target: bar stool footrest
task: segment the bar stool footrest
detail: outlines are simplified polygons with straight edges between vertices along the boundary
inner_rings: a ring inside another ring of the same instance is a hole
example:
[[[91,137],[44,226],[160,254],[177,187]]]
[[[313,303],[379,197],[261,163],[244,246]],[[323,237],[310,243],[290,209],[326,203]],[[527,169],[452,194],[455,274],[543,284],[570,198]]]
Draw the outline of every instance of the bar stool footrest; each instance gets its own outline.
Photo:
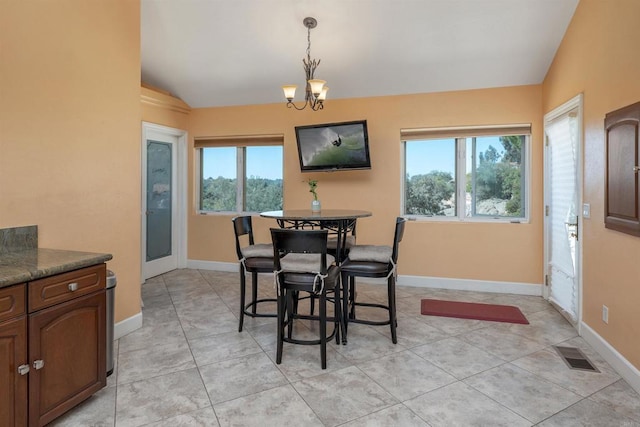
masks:
[[[305,320],[320,321],[319,316],[296,314],[291,315],[289,319],[284,322],[284,326],[285,328],[295,320]],[[332,332],[325,337],[327,342],[333,339],[336,335],[339,330],[340,326],[340,319],[332,316],[333,317],[327,317],[326,321],[334,324]],[[321,344],[320,339],[314,340],[301,340],[285,336],[284,335],[283,341],[295,344],[308,345],[317,345]]]
[[[255,306],[257,307],[258,303],[267,302],[277,303],[277,299],[273,298],[263,298],[258,300],[247,303],[244,308],[244,314],[251,317],[277,317],[277,313],[254,313],[248,310]]]
[[[378,321],[357,318],[350,313],[349,314],[348,322],[355,323],[371,325],[379,326],[386,325],[390,325],[391,321],[390,320]],[[352,309],[357,306],[370,307],[383,309],[389,311],[391,309],[387,306],[382,304],[361,302],[353,302],[351,305]]]

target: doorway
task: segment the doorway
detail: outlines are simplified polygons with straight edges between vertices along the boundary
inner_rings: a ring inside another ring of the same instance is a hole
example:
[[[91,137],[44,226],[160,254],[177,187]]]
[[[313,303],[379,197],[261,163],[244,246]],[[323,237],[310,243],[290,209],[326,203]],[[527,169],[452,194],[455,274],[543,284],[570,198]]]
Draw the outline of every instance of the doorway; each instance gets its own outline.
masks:
[[[561,312],[574,326],[578,326],[581,318],[581,266],[582,218],[580,214],[581,204],[582,164],[581,156],[582,134],[582,95],[578,95],[569,101],[544,116],[545,156],[545,298]]]
[[[143,122],[142,149],[142,267],[142,280],[186,266],[186,224],[185,205],[186,188],[184,179],[186,168],[186,131]]]

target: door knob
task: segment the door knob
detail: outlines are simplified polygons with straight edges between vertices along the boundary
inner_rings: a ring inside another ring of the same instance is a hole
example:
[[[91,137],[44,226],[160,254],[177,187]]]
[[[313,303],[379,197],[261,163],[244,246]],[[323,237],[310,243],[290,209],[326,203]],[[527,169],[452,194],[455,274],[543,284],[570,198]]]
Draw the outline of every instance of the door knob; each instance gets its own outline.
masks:
[[[38,370],[43,368],[44,366],[44,361],[42,360],[35,360],[33,363],[33,365],[34,369]]]
[[[28,364],[25,364],[21,365],[17,368],[20,375],[25,375],[30,372],[30,368]]]

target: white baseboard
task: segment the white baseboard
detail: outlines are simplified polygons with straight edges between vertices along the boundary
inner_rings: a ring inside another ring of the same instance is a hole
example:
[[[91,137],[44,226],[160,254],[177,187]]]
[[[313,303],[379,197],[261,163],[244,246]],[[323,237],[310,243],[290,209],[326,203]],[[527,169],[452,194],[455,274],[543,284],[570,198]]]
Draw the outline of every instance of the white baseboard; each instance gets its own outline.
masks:
[[[114,331],[114,340],[116,340],[123,336],[128,334],[142,327],[142,322],[143,318],[142,315],[142,311],[136,314],[115,324]]]
[[[470,291],[504,293],[523,295],[542,296],[543,285],[538,284],[511,282],[486,281],[480,280],[462,279],[420,276],[398,275],[398,285],[431,288]]]
[[[238,272],[238,262],[218,262],[214,261],[194,260],[187,260],[187,268],[193,269],[210,270],[229,272]]]
[[[580,328],[580,334],[591,347],[612,366],[621,377],[635,390],[640,394],[640,371],[636,368],[622,355],[596,332],[585,323],[581,321]]]
[[[434,277],[420,276],[398,275],[398,285],[431,288],[474,291],[484,292],[505,293],[524,295],[542,296],[543,286],[540,284],[536,284],[512,282],[503,282]],[[187,260],[187,268],[232,272],[238,272],[238,264],[221,262],[197,260]],[[377,283],[382,284],[386,283],[386,279],[361,278],[361,281],[368,283]]]

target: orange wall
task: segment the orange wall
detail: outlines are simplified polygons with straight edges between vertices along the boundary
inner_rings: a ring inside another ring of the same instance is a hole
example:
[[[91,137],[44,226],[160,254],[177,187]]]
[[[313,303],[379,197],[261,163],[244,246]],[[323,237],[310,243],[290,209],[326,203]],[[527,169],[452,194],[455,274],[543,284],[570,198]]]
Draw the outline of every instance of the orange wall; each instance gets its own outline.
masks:
[[[640,1],[634,0],[603,1],[599,0],[581,0],[559,50],[543,84],[543,108],[546,113],[581,92],[584,94],[584,160],[583,201],[591,204],[591,219],[584,219],[583,242],[583,320],[636,367],[640,369],[640,281],[640,238],[604,229],[604,116],[608,112],[640,100],[640,57],[638,53]],[[602,305],[609,307],[609,324],[601,321]]]
[[[140,312],[140,2],[125,0],[59,0],[53,1],[0,1],[0,88],[0,228],[38,224],[40,247],[108,253],[114,254],[107,267],[117,272],[116,321],[124,319]]]
[[[346,208],[370,210],[374,216],[358,221],[358,241],[370,243],[389,243],[392,237],[394,218],[400,214],[401,147],[399,130],[407,128],[522,123],[532,123],[531,204],[531,222],[527,224],[513,224],[409,222],[401,248],[400,274],[541,284],[543,247],[542,234],[542,115],[540,86],[521,86],[495,89],[385,97],[327,101],[325,110],[319,112],[293,111],[280,104],[201,109],[193,109],[189,119],[189,137],[265,134],[283,134],[285,142],[284,201],[287,209],[308,208],[311,200],[305,179],[311,178],[319,180],[318,194],[324,208]],[[368,123],[372,169],[365,171],[302,174],[299,168],[294,128],[298,125],[344,121],[366,119]],[[199,215],[195,214],[194,186],[195,178],[193,150],[189,150],[190,206],[188,246],[188,259],[228,262],[236,261],[230,215]],[[264,230],[275,225],[273,221],[261,220],[256,227]],[[261,241],[270,239],[265,230]]]

